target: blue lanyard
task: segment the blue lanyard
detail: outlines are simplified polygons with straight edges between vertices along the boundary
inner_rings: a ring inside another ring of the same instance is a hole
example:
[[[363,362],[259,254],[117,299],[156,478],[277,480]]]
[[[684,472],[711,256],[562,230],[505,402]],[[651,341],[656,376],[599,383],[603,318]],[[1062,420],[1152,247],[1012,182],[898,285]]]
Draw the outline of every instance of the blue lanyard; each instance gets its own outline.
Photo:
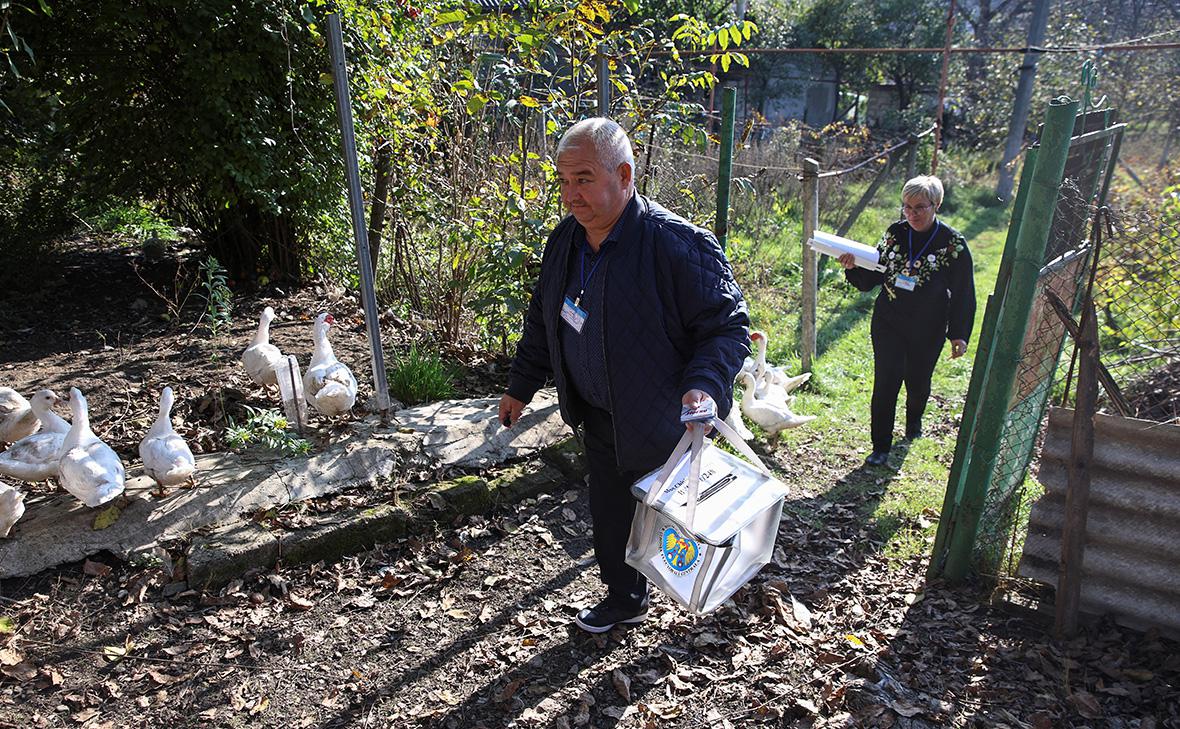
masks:
[[[933,231],[923,247],[915,257],[913,254],[913,248],[912,244],[913,232],[913,228],[909,226],[908,233],[908,258],[907,272],[913,268],[914,261],[921,258],[937,234],[940,228],[941,222],[937,220]]]
[[[588,282],[595,272],[597,268],[604,258],[601,248],[596,259],[592,266],[588,276],[585,271],[586,247],[588,247],[588,243],[581,249],[580,272],[581,286],[578,295],[574,301],[574,306],[580,306],[580,301],[585,291]]]

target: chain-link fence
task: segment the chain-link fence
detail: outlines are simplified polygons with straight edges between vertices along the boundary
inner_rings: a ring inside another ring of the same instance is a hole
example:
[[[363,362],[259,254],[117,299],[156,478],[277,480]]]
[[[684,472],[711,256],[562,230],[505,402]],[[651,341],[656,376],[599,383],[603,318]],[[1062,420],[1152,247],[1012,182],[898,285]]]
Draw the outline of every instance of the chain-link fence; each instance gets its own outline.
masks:
[[[1066,178],[1058,197],[1052,229],[1047,243],[1017,367],[1015,384],[1004,425],[1002,439],[988,488],[976,546],[976,561],[981,574],[995,574],[998,569],[1014,570],[1015,564],[1004,559],[1026,523],[1025,475],[1034,453],[1066,336],[1066,328],[1049,303],[1050,292],[1071,306],[1084,283],[1091,246],[1086,232],[1090,195],[1079,190],[1077,178]]]
[[[1161,422],[1180,423],[1180,205],[1170,211],[1131,210],[1112,212],[1108,239],[1104,241],[1095,274],[1093,294],[1099,325],[1099,357],[1120,389],[1130,417]],[[1117,412],[1106,394],[1099,406],[1110,412]]]
[[[1025,477],[1036,448],[1067,335],[1067,327],[1051,302],[1060,301],[1067,312],[1077,310],[1087,278],[1092,247],[1089,224],[1094,208],[1104,200],[1124,127],[1113,123],[1113,113],[1105,111],[1069,117],[1078,104],[1063,99],[1050,107],[1043,141],[1052,139],[1045,149],[1030,151],[996,285],[996,292],[985,310],[973,372],[930,570],[958,580],[969,571],[992,579],[1014,569],[1014,560],[1004,560],[1026,531]],[[1055,199],[1043,193],[1060,179]]]

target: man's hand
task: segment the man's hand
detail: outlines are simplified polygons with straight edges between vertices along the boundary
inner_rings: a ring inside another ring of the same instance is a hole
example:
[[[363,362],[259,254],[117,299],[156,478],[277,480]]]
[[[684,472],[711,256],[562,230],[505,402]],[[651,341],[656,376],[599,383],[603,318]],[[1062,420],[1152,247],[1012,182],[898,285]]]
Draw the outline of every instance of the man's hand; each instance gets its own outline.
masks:
[[[500,423],[506,428],[510,428],[520,419],[525,403],[505,393],[500,400],[499,405],[498,418]]]
[[[686,392],[682,397],[682,406],[697,406],[703,403],[713,403],[714,401],[708,393],[698,389],[693,389]],[[706,436],[712,428],[711,422],[689,422],[684,424],[688,430],[693,430],[695,426],[703,426]],[[716,408],[714,402],[714,410]]]
[[[951,358],[954,359],[964,355],[967,350],[967,341],[960,339],[951,340]]]
[[[851,253],[844,253],[838,257],[838,260],[845,270],[855,268],[855,256]]]

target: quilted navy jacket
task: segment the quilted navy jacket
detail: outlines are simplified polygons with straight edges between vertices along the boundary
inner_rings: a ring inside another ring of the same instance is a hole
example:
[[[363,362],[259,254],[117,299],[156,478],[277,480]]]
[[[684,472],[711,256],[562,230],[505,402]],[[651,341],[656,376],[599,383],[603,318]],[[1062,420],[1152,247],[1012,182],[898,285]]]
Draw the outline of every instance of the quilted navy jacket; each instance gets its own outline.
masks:
[[[600,286],[604,320],[604,348],[618,464],[621,469],[647,471],[663,463],[685,430],[679,419],[682,394],[691,389],[701,389],[715,399],[721,418],[727,414],[733,402],[733,382],[744,357],[749,354],[749,322],[746,305],[731,268],[715,237],[638,194],[623,213],[621,235],[590,284]],[[526,403],[551,377],[556,384],[563,419],[574,428],[583,421],[563,366],[558,327],[564,325],[559,316],[577,221],[569,215],[550,234],[510,375],[508,394]]]

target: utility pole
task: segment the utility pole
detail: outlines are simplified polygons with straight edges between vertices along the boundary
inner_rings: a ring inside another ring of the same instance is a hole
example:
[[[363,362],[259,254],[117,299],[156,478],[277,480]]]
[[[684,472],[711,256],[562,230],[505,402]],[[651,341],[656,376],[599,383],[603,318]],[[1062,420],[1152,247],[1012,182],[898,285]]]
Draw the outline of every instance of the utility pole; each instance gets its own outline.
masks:
[[[1037,47],[1043,43],[1046,31],[1049,6],[1048,0],[1035,0],[1029,29],[1026,53],[1022,64],[1014,101],[1012,119],[1009,132],[1000,166],[997,185],[995,193],[1000,200],[1007,201],[1012,192],[1015,175],[1015,161],[1021,151],[1030,106],[1036,67],[1041,52]]]

